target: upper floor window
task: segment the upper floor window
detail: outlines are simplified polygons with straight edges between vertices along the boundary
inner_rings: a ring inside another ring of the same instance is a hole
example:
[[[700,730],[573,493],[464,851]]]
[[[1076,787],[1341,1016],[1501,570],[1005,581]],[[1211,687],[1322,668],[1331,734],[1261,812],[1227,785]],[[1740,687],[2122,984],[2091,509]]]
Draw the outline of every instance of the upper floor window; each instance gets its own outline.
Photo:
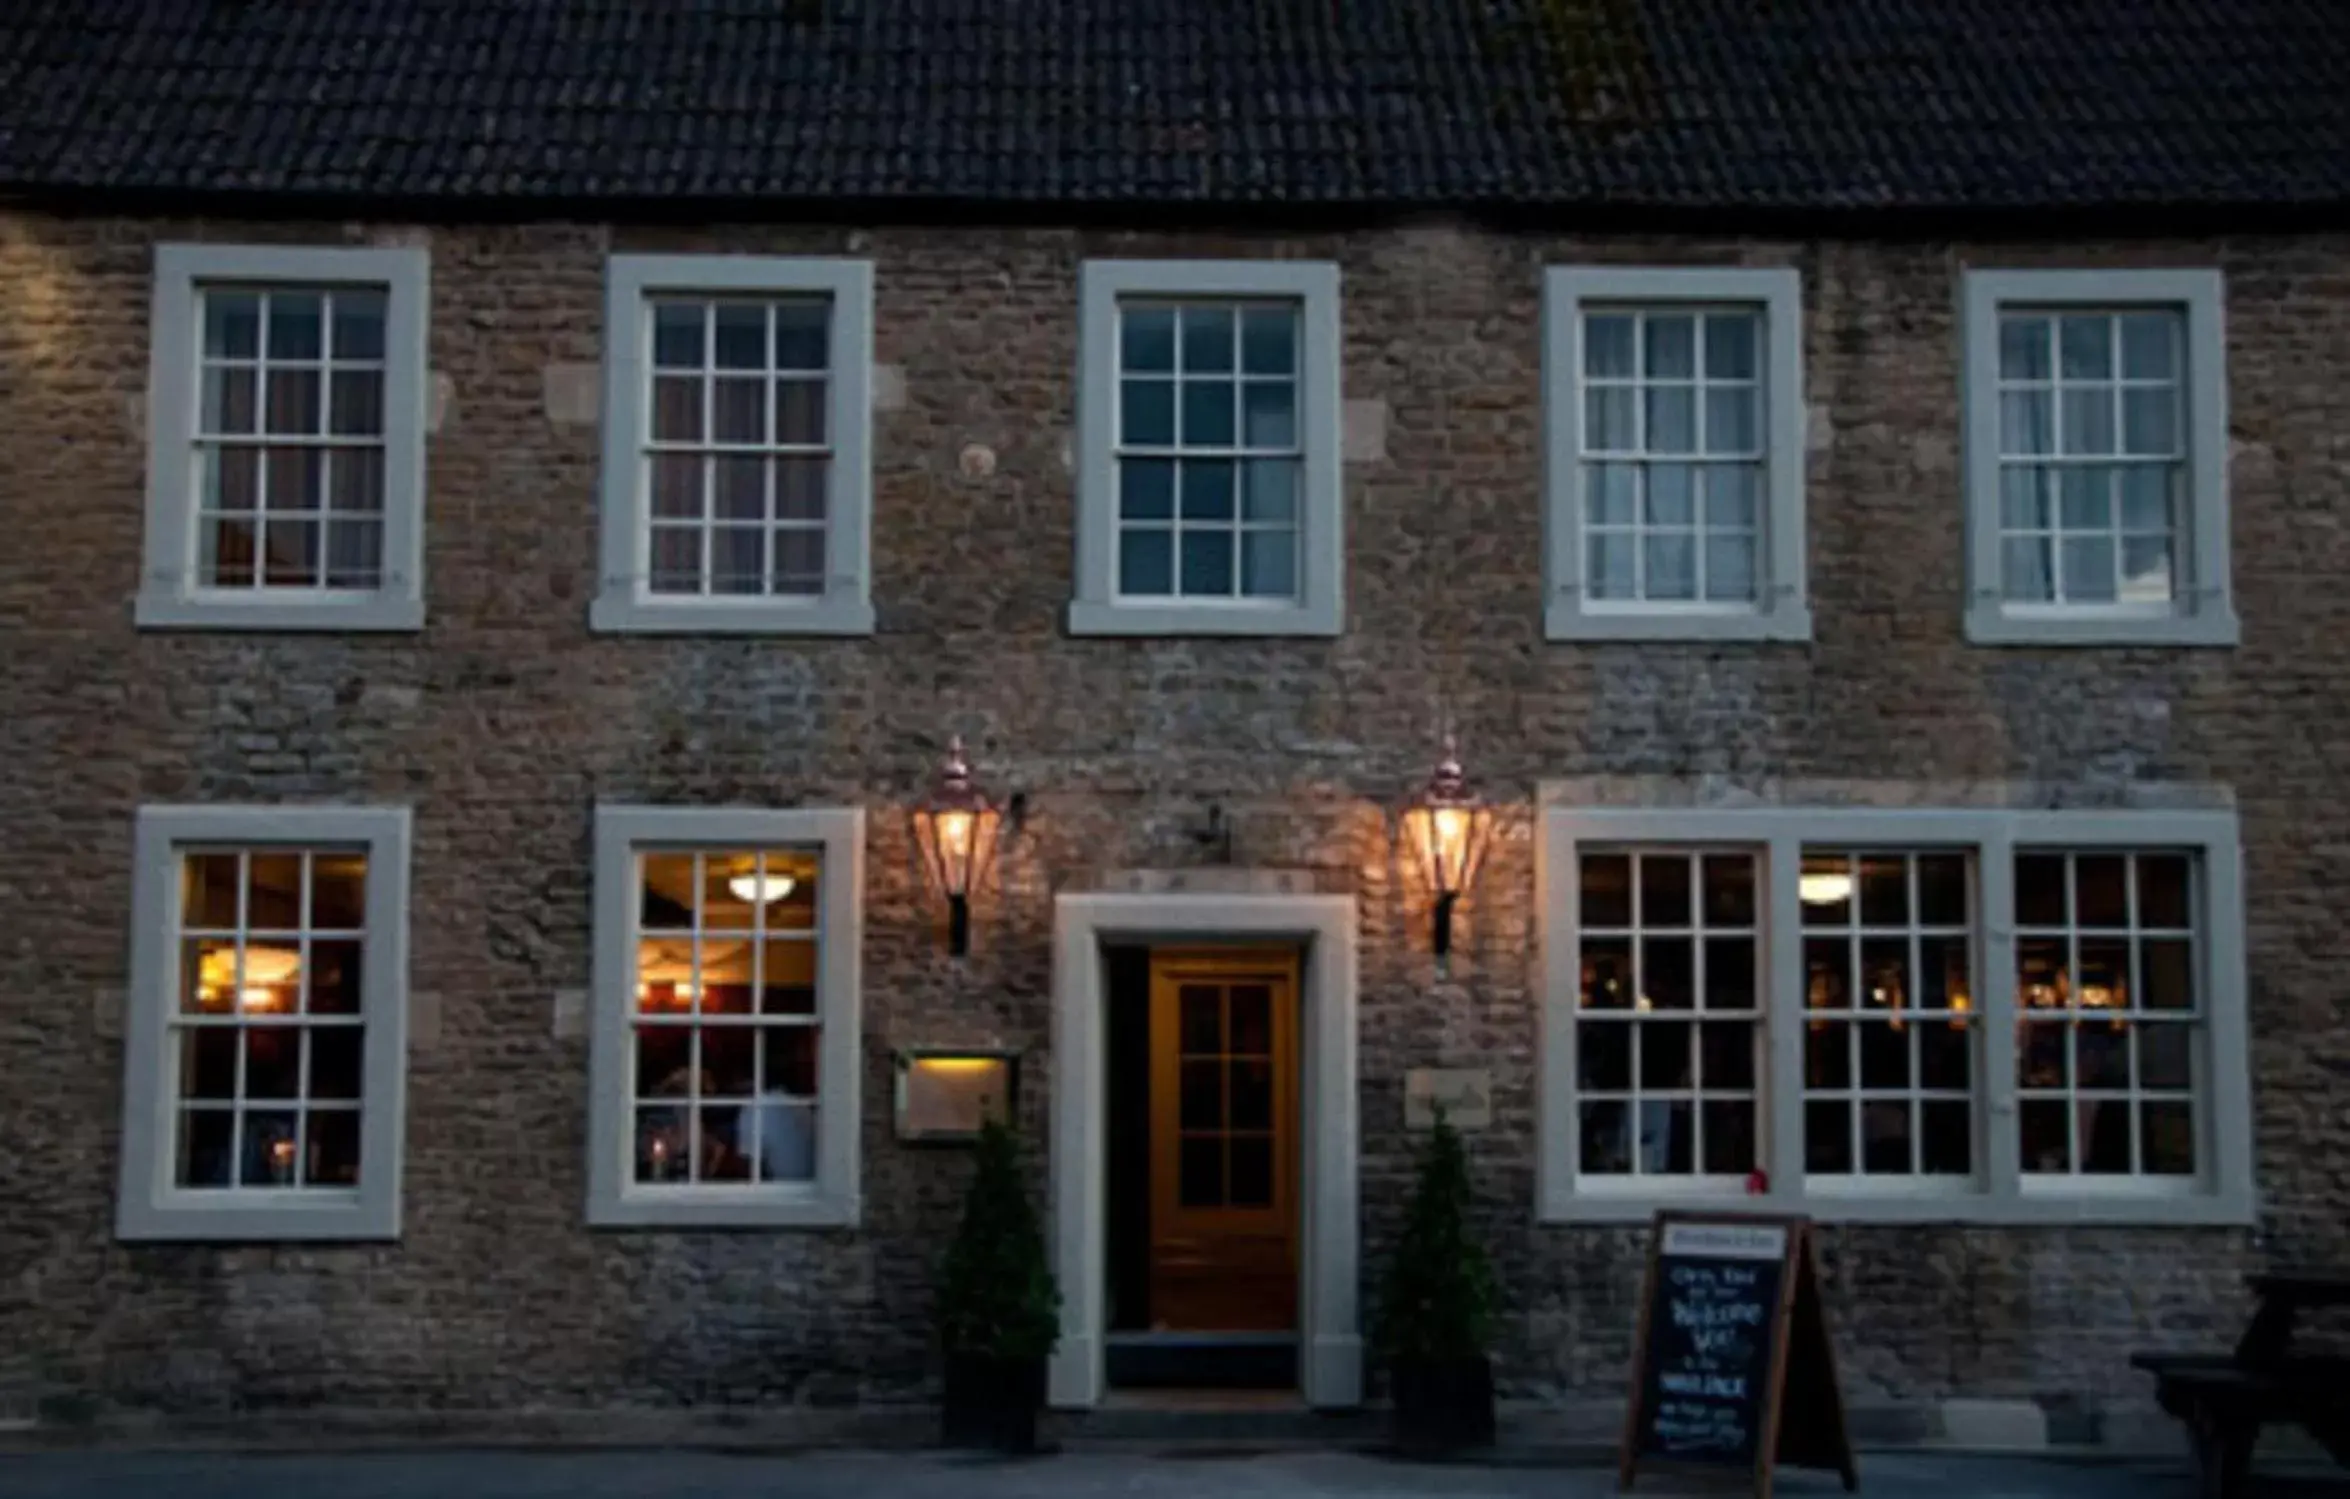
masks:
[[[380,1238],[397,1236],[405,1014],[405,908],[408,814],[402,809],[302,808],[149,808],[139,815],[119,1234],[128,1239]]]
[[[1550,459],[1549,535],[1552,596],[1546,623],[1552,638],[1801,639],[1809,636],[1803,565],[1803,425],[1799,280],[1792,270],[1558,267],[1546,277],[1546,349]]]
[[[873,627],[868,585],[871,272],[868,262],[716,256],[614,256],[610,266],[603,537],[604,584],[593,610],[598,630],[865,634]]]
[[[136,608],[141,625],[269,629],[405,630],[422,624],[421,539],[427,262],[423,250],[161,245],[156,252],[151,349],[147,574]]]
[[[1966,275],[1970,638],[1991,643],[2230,644],[2238,634],[2228,583],[2225,477],[2226,420],[2220,276],[2210,271],[1982,271]]]
[[[1319,263],[1095,261],[1084,269],[1078,596],[1069,615],[1074,632],[1109,634],[1334,634],[1341,621],[1336,269]]]

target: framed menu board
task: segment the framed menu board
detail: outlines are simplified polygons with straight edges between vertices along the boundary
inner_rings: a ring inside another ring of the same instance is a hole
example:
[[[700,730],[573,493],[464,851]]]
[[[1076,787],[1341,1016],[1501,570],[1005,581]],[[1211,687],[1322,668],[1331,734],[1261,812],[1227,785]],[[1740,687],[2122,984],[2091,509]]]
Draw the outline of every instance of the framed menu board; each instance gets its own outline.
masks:
[[[1834,1469],[1850,1491],[1857,1480],[1813,1259],[1807,1219],[1661,1212],[1654,1222],[1635,1347],[1630,1405],[1619,1460],[1620,1486],[1629,1489],[1643,1463],[1751,1470],[1757,1496],[1768,1496],[1775,1465]]]

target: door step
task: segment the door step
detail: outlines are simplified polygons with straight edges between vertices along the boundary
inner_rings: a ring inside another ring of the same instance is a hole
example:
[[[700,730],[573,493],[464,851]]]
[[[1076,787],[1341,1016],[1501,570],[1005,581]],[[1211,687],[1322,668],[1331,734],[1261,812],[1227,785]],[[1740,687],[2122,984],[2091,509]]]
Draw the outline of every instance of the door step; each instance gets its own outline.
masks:
[[[1105,1346],[1107,1383],[1114,1389],[1258,1391],[1295,1391],[1299,1384],[1295,1334],[1153,1332],[1110,1335]]]
[[[1372,1446],[1387,1440],[1385,1414],[1363,1410],[1319,1411],[1307,1407],[1295,1390],[1166,1389],[1111,1389],[1102,1404],[1085,1412],[1054,1412],[1055,1432],[1073,1447],[1093,1444],[1166,1446],[1172,1455],[1209,1456],[1221,1451],[1295,1446],[1342,1447]]]

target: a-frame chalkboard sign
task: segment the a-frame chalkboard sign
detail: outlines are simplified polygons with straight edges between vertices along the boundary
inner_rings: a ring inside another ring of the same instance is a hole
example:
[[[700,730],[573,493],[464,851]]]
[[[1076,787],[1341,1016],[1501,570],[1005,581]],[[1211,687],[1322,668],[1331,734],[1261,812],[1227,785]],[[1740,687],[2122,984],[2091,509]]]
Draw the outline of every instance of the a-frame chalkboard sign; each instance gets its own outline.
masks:
[[[1653,1227],[1633,1363],[1631,1399],[1619,1461],[1620,1486],[1629,1490],[1640,1467],[1662,1464],[1751,1469],[1757,1499],[1768,1499],[1773,1469],[1779,1465],[1836,1470],[1849,1492],[1858,1482],[1806,1221],[1802,1218],[1660,1212]]]

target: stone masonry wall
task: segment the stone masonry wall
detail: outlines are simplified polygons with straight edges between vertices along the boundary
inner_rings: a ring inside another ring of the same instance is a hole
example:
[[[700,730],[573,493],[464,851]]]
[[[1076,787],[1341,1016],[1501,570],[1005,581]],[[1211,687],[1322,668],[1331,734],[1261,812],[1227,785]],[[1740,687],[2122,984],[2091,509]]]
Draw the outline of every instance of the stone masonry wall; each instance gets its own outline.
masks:
[[[1520,1395],[1620,1390],[1640,1233],[1533,1223],[1537,950],[1529,815],[1538,781],[1573,776],[2199,782],[2234,788],[2244,819],[2261,1220],[2259,1231],[1853,1228],[1826,1235],[1828,1296],[1855,1401],[1980,1396],[2139,1400],[2128,1349],[2215,1338],[2242,1317],[2241,1271],[2275,1260],[2350,1256],[2349,743],[2340,731],[2350,654],[2350,239],[2015,246],[1526,238],[1440,225],[1337,236],[1133,236],[1053,230],[458,228],[55,219],[0,216],[0,1353],[0,1400],[61,1397],[113,1411],[763,1404],[919,1394],[930,1378],[929,1275],[968,1169],[960,1156],[900,1148],[887,1128],[888,1054],[903,1044],[988,1041],[1028,1048],[1024,1111],[1038,1140],[1048,1091],[1050,898],[1119,870],[1199,862],[1191,832],[1220,804],[1239,864],[1303,869],[1360,897],[1364,1274],[1376,1276],[1408,1174],[1401,1076],[1410,1065],[1491,1068],[1495,1125],[1472,1140],[1486,1223],[1508,1286],[1503,1378]],[[400,801],[416,807],[412,1048],[401,1243],[359,1247],[129,1247],[113,1242],[133,811],[141,802]],[[872,810],[865,944],[864,1226],[856,1232],[589,1232],[583,1225],[586,1044],[555,1035],[555,995],[588,986],[590,810],[595,802],[861,804]],[[137,633],[150,252],[162,239],[427,243],[433,254],[430,356],[446,405],[428,455],[427,628],[416,638]],[[604,254],[633,248],[860,254],[877,263],[876,360],[903,372],[903,400],[876,417],[872,639],[593,638],[598,431],[550,417],[550,369],[599,359]],[[1068,639],[1077,265],[1093,254],[1334,257],[1343,267],[1344,395],[1385,405],[1385,455],[1348,465],[1345,636],[1293,641]],[[2221,265],[2228,274],[2237,650],[1983,650],[1962,641],[1956,276],[1963,264]],[[1539,267],[1579,260],[1799,265],[1807,299],[1812,642],[1801,645],[1553,645],[1541,639]],[[1395,872],[1382,817],[1421,778],[1443,721],[1456,720],[1484,788],[1521,812],[1462,918],[1453,977],[1432,980],[1421,905]],[[963,966],[944,957],[901,814],[952,728],[993,788],[1031,803]],[[998,459],[983,478],[958,461],[976,443]]]

